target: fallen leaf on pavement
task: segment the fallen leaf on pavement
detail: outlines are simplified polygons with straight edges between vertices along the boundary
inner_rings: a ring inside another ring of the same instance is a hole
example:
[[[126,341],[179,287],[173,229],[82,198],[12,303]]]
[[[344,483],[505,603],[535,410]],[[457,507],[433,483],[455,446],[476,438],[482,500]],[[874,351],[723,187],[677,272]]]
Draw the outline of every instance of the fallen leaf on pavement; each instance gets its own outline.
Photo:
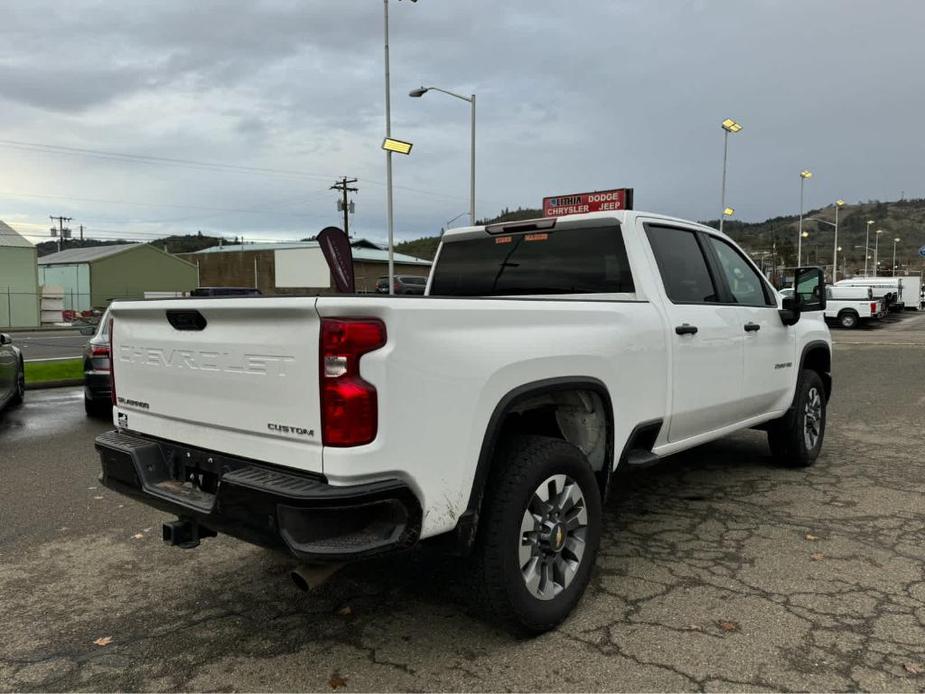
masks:
[[[344,616],[349,616],[353,613],[350,605],[339,608],[336,612],[337,615]]]
[[[810,558],[815,561],[821,560],[822,559],[826,556],[822,553],[814,553],[810,555]]]
[[[818,539],[817,535],[809,534],[809,533],[805,535],[805,539],[809,541],[814,541]]]
[[[96,639],[93,643],[98,646],[103,647],[109,645],[113,640],[111,636],[107,636]]]
[[[331,675],[329,679],[329,685],[332,689],[336,689],[342,687],[346,687],[347,683],[347,678],[336,672]]]
[[[105,497],[101,496],[94,496],[93,498],[96,500],[101,500]]]
[[[688,625],[688,629],[696,631],[701,631],[704,629],[699,625],[693,624],[689,624],[691,625]]]
[[[141,539],[145,536],[141,533],[137,533],[132,536],[132,539]]]
[[[925,667],[919,664],[910,662],[903,665],[904,669],[911,674],[920,674],[925,672]]]
[[[739,624],[733,621],[719,621],[718,625],[723,631],[728,632],[734,632],[739,630]]]

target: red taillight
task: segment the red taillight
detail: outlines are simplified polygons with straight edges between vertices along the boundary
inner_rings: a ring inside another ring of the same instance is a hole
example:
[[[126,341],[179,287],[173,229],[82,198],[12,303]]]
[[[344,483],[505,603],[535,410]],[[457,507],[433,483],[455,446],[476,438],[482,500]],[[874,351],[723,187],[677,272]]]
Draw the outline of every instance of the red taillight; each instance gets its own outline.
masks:
[[[873,316],[877,313],[877,303],[873,302],[871,303],[870,304],[870,311]]]
[[[362,355],[380,348],[386,344],[386,329],[384,323],[377,319],[322,319],[320,339],[320,378],[322,441],[324,445],[340,447],[364,445],[375,439],[378,425],[377,396],[375,387],[360,377],[359,365]]]
[[[110,317],[108,328],[109,344],[110,360],[111,398],[113,406],[117,405],[117,401],[116,386],[114,368],[114,361],[113,357],[114,353],[114,320]]]

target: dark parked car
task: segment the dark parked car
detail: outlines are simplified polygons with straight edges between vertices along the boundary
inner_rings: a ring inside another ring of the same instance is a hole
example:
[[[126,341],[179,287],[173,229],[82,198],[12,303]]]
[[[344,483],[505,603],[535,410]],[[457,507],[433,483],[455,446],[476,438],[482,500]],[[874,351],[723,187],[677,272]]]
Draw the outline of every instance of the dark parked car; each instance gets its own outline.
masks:
[[[262,294],[259,289],[248,287],[200,287],[189,292],[191,297],[228,296],[256,296]]]
[[[0,333],[0,410],[9,405],[18,405],[23,401],[25,386],[23,357],[19,348],[12,344],[12,338],[8,334]]]
[[[394,293],[406,295],[423,295],[426,287],[427,277],[404,275],[394,275]],[[377,279],[376,292],[380,294],[389,294],[388,280],[388,276],[384,276]]]
[[[84,390],[85,410],[88,416],[111,418],[112,409],[111,396],[112,389],[110,344],[109,339],[109,309],[102,317],[95,333],[85,347],[83,356],[85,385]]]

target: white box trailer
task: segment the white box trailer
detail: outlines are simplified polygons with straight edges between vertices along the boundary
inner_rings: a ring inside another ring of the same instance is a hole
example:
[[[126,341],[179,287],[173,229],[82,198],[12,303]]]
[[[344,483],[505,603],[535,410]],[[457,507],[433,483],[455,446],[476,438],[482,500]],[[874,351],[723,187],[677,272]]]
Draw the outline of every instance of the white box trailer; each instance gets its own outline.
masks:
[[[838,287],[871,287],[874,298],[885,298],[890,306],[891,310],[902,310],[907,307],[918,310],[921,304],[921,279],[917,276],[899,276],[895,277],[857,277],[841,280],[834,284]]]

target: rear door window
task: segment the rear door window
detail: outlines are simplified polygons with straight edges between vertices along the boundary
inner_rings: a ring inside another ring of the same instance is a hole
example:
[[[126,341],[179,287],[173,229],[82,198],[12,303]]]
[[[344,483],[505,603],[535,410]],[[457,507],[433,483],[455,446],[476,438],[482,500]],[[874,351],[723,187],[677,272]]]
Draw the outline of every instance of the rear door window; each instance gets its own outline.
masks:
[[[596,227],[564,228],[513,234],[500,234],[444,243],[435,267],[430,292],[431,296],[493,296],[606,293],[632,293],[635,289],[619,224]]]
[[[670,227],[646,224],[645,230],[655,257],[668,298],[674,303],[710,303],[719,302],[719,296],[702,250],[693,231]]]

